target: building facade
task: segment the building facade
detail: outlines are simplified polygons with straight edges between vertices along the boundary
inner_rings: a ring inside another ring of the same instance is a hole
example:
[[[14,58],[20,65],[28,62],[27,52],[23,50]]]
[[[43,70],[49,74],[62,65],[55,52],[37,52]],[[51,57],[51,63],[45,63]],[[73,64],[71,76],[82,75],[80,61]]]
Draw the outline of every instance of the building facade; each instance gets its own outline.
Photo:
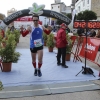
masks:
[[[66,10],[66,6],[64,2],[61,2],[61,0],[54,0],[56,1],[52,4],[51,5],[51,10],[53,11],[57,11],[55,12],[61,13],[61,12]]]
[[[66,13],[71,13],[71,6],[66,6],[64,2],[61,2],[61,0],[54,0],[56,1],[52,4],[51,5],[51,10],[54,11],[58,12],[59,13],[63,13],[68,14]]]
[[[7,16],[8,16],[18,11],[14,8],[11,9],[7,11]]]
[[[77,13],[82,12],[80,11],[90,10],[94,11],[97,15],[97,19],[100,20],[100,10],[99,12],[100,8],[100,5],[99,7],[100,1],[100,0],[77,0],[75,4],[75,8]]]
[[[72,0],[72,2],[71,6],[74,6],[75,8],[75,4],[77,0]]]
[[[77,0],[75,4],[75,8],[77,12],[78,13],[82,11],[89,10],[91,10],[91,0]]]
[[[7,16],[8,16],[18,11],[14,8],[11,9],[7,11]],[[9,24],[9,28],[10,27],[14,26],[14,22],[13,22]]]
[[[51,4],[51,10],[54,11],[59,12],[57,13],[67,14],[72,12],[71,6],[66,6],[64,2],[61,2],[61,0],[54,0],[54,2],[55,3]],[[57,20],[53,18],[50,19],[51,25],[55,25]]]
[[[0,20],[3,20],[5,17],[5,15],[1,13],[0,14]]]
[[[100,19],[100,0],[91,0],[91,10],[95,12],[97,15],[99,21]]]

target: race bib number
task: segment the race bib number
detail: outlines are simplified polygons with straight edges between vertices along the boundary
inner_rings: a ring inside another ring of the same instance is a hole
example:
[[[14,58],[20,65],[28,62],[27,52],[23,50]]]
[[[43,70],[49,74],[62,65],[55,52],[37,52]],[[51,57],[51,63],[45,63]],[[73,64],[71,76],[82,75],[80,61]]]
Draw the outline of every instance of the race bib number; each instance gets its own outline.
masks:
[[[34,45],[35,47],[39,47],[42,46],[42,40],[40,39],[36,39],[38,40],[34,40]]]

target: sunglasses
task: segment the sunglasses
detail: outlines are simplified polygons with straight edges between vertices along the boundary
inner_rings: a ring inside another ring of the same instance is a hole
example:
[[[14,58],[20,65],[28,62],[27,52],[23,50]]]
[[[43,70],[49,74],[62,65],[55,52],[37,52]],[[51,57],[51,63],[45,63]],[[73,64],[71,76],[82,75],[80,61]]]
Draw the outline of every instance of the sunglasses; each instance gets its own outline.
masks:
[[[39,20],[33,20],[34,22]]]

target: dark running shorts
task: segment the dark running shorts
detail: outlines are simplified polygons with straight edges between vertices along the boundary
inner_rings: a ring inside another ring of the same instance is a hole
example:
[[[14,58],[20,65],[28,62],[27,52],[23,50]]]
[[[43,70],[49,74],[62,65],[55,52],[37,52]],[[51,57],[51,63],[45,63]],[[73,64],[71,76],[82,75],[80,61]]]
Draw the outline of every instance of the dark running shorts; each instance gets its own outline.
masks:
[[[41,47],[30,48],[31,53],[37,53],[38,50],[42,50],[43,48],[43,46],[39,46]]]

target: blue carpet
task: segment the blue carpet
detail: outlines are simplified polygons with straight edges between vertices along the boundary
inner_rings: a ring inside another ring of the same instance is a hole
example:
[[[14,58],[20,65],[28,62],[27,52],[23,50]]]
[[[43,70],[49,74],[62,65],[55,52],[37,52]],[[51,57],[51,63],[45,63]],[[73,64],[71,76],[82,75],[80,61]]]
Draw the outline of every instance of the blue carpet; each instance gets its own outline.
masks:
[[[0,79],[2,82],[4,86],[4,87],[11,86],[19,86],[24,85],[41,84],[47,84],[56,83],[71,82],[84,81],[95,80],[99,78],[98,75],[98,71],[97,71],[93,69],[94,73],[96,77],[94,77],[91,75],[83,75],[81,72],[78,76],[74,76],[83,68],[81,67],[85,65],[84,64],[80,62],[78,62],[74,63],[72,60],[65,63],[70,67],[65,69],[60,66],[57,66],[56,56],[55,51],[56,53],[56,49],[53,53],[48,52],[48,49],[46,48],[45,47],[44,52],[43,63],[42,68],[41,70],[43,75],[41,76],[43,77],[34,76],[34,69],[32,65],[31,55],[30,54],[30,50],[28,49],[17,49],[17,51],[21,53],[21,56],[19,61],[17,62],[19,63],[13,63],[12,66],[12,71],[10,72],[0,72]]]

